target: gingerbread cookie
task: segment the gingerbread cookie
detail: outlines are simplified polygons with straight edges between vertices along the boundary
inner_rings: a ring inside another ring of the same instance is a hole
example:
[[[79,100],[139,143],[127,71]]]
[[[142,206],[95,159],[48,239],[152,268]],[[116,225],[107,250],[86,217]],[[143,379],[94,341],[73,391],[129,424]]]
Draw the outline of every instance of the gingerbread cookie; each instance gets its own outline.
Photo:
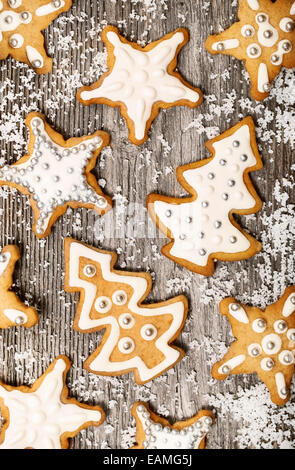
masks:
[[[9,185],[26,195],[30,195],[30,200],[35,218],[35,223],[32,229],[38,238],[46,237],[50,233],[53,223],[66,211],[67,207],[77,208],[82,207],[95,210],[100,214],[104,214],[111,208],[111,199],[104,195],[97,183],[96,178],[91,172],[95,166],[97,158],[102,148],[109,144],[109,137],[107,133],[99,131],[90,136],[79,138],[72,138],[66,141],[46,123],[44,116],[38,113],[30,113],[27,118],[26,123],[30,130],[30,138],[28,146],[28,154],[12,165],[0,168],[0,185]]]
[[[69,10],[72,4],[72,0],[54,0],[50,1],[42,0],[0,0],[0,60],[5,59],[9,54],[15,59],[25,63],[34,68],[38,74],[44,74],[49,72],[52,68],[52,59],[47,56],[44,43],[44,37],[41,32],[61,13]]]
[[[294,52],[295,42],[295,0],[239,0],[239,21],[235,23],[227,30],[219,34],[208,37],[204,47],[212,54],[220,53],[233,56],[238,59],[244,61],[246,69],[250,76],[252,86],[251,95],[257,100],[262,100],[269,95],[271,83],[279,73],[282,67],[291,68],[295,67],[295,56]]]
[[[2,416],[5,421],[0,434],[0,449],[23,449],[27,448],[42,449],[65,449],[69,447],[69,439],[72,438],[82,430],[90,426],[98,426],[105,420],[105,412],[98,406],[90,406],[80,403],[73,398],[68,398],[68,389],[66,385],[66,376],[71,364],[70,360],[65,356],[61,355],[54,360],[43,375],[30,387],[26,386],[13,387],[0,382],[0,407]]]
[[[139,385],[154,379],[176,364],[184,355],[183,350],[170,344],[177,338],[183,327],[187,314],[187,299],[183,296],[179,296],[164,302],[153,304],[141,304],[149,293],[152,286],[151,276],[147,273],[133,273],[118,271],[113,268],[117,258],[115,253],[93,248],[68,237],[65,241],[65,261],[66,267],[65,290],[69,292],[81,292],[81,297],[74,322],[74,329],[81,332],[96,332],[106,328],[103,339],[100,345],[85,362],[85,368],[90,372],[103,375],[119,375],[134,371],[135,380]]]
[[[22,302],[20,300],[16,294],[10,290],[13,283],[13,274],[16,261],[20,258],[19,250],[17,246],[13,245],[6,245],[3,249],[0,255],[0,294],[1,298],[0,311],[0,328],[8,328],[14,326],[23,326],[27,328],[31,327],[38,322],[38,315],[36,311],[33,307],[28,307]]]
[[[236,339],[232,344],[229,350],[222,360],[213,366],[212,373],[213,377],[219,380],[224,380],[229,374],[250,374],[256,372],[259,378],[263,381],[270,391],[272,401],[278,405],[284,405],[290,398],[289,389],[294,370],[295,338],[295,286],[287,288],[283,296],[276,302],[269,306],[265,310],[240,304],[233,298],[224,299],[220,304],[220,313],[226,315],[231,324],[233,333]]]
[[[203,101],[201,91],[190,86],[175,69],[177,65],[177,58],[180,51],[189,39],[188,33],[185,29],[181,28],[150,44],[143,48],[137,44],[130,42],[119,34],[118,29],[112,26],[108,26],[103,30],[102,37],[107,49],[109,71],[102,76],[100,80],[89,87],[82,87],[79,91],[77,97],[86,106],[94,103],[105,104],[114,107],[120,107],[121,114],[126,119],[130,134],[129,139],[138,146],[147,140],[149,130],[153,121],[158,115],[160,108],[168,108],[179,105],[185,105],[191,108],[197,107]]]
[[[176,422],[173,426],[165,419],[152,412],[144,402],[136,402],[132,408],[132,413],[136,421],[136,437],[137,445],[132,449],[175,449],[179,450],[194,449],[204,449],[206,436],[210,429],[210,427],[214,422],[214,416],[212,412],[207,410],[203,410],[193,417],[185,421]]]
[[[214,260],[232,261],[246,259],[260,251],[262,245],[250,235],[242,230],[234,219],[233,214],[251,214],[260,210],[262,204],[252,184],[249,173],[262,168],[262,162],[257,149],[254,124],[252,118],[248,117],[221,135],[207,142],[206,147],[211,152],[212,157],[177,168],[177,178],[180,183],[192,196],[185,199],[166,197],[155,194],[148,195],[147,204],[149,213],[159,229],[167,236],[172,239],[171,243],[163,247],[162,251],[164,255],[194,272],[207,276],[214,274]]]

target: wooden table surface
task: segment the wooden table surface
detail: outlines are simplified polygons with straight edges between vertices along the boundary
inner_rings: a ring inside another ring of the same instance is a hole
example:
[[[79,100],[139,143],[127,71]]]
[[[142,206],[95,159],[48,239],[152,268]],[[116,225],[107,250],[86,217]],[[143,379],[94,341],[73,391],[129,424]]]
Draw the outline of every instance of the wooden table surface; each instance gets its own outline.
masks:
[[[209,55],[203,47],[206,36],[229,26],[236,18],[238,1],[225,0],[74,0],[71,10],[56,19],[44,33],[54,64],[52,74],[38,76],[28,67],[9,58],[0,63],[0,163],[13,162],[25,153],[28,134],[23,123],[30,110],[42,111],[52,126],[66,137],[87,135],[100,128],[110,133],[112,144],[98,161],[95,172],[106,193],[114,198],[113,214],[100,218],[90,209],[70,210],[56,222],[51,235],[38,241],[31,231],[32,213],[28,198],[6,188],[0,190],[1,246],[11,243],[19,245],[22,255],[15,272],[15,289],[21,298],[39,309],[39,324],[29,330],[14,328],[0,332],[0,378],[10,384],[32,383],[58,354],[66,354],[74,362],[67,379],[72,396],[89,403],[102,405],[108,416],[104,425],[81,432],[71,444],[76,448],[129,448],[133,443],[135,430],[129,407],[138,399],[148,401],[152,409],[173,421],[190,417],[203,407],[215,410],[217,421],[208,438],[208,448],[291,447],[294,435],[295,385],[289,404],[282,408],[272,405],[266,388],[255,376],[233,376],[222,382],[214,381],[210,374],[212,364],[221,358],[232,340],[230,325],[218,312],[218,303],[223,297],[234,295],[241,301],[263,307],[277,299],[287,286],[294,283],[294,166],[295,125],[294,112],[295,71],[282,71],[268,100],[258,104],[249,97],[249,85],[243,64],[230,57]],[[159,251],[165,242],[156,231],[147,232],[147,226],[153,227],[144,210],[146,196],[153,191],[173,196],[186,195],[175,179],[175,171],[178,166],[207,157],[204,143],[248,115],[253,116],[257,129],[257,139],[265,168],[252,176],[254,183],[265,205],[258,214],[239,218],[242,226],[264,243],[262,252],[252,259],[233,263],[218,263],[215,275],[208,279],[192,273],[162,256]],[[151,271],[155,283],[148,300],[163,300],[180,293],[186,294],[190,303],[189,317],[177,344],[185,348],[187,355],[176,367],[152,382],[140,387],[135,385],[132,374],[115,377],[99,377],[83,370],[83,362],[101,341],[103,333],[85,334],[74,332],[72,325],[79,296],[63,291],[64,269],[63,240],[68,235],[94,246],[118,251],[118,267],[132,271]],[[143,44],[157,39],[179,27],[187,27],[191,40],[179,56],[179,70],[190,83],[201,88],[205,96],[204,104],[194,110],[178,107],[162,112],[153,124],[148,142],[138,148],[129,142],[126,125],[118,110],[101,105],[85,107],[74,98],[80,85],[93,83],[106,69],[106,54],[99,35],[106,24],[116,25],[128,38]],[[140,212],[142,221],[134,223],[134,209]],[[116,214],[116,233],[110,222]]]

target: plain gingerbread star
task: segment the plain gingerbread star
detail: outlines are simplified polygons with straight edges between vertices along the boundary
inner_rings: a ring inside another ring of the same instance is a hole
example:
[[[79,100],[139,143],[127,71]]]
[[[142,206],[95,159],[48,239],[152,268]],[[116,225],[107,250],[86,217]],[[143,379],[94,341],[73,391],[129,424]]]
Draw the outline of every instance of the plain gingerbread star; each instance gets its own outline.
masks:
[[[189,419],[184,421],[180,421],[172,425],[165,419],[152,412],[145,402],[136,402],[132,408],[132,414],[136,421],[136,437],[137,445],[132,449],[169,449],[182,450],[193,449],[203,449],[205,445],[206,436],[214,422],[214,416],[212,412],[207,410],[201,410],[196,415]]]
[[[265,310],[240,304],[233,298],[228,298],[221,301],[220,306],[221,313],[226,315],[231,324],[233,333],[236,339],[222,360],[213,366],[212,373],[213,377],[219,380],[224,380],[229,374],[251,374],[256,372],[259,378],[265,383],[271,394],[272,401],[278,405],[284,405],[290,398],[289,389],[294,370],[295,336],[295,286],[287,288],[283,296],[273,304],[268,306]]]
[[[6,245],[3,249],[0,255],[0,295],[1,299],[0,308],[0,328],[8,328],[14,326],[23,326],[27,328],[31,327],[38,322],[38,316],[36,311],[33,307],[28,307],[22,302],[20,300],[16,294],[10,290],[13,282],[13,274],[16,262],[20,257],[18,246],[12,245]]]
[[[0,434],[0,449],[22,449],[26,448],[45,449],[64,449],[69,447],[69,439],[73,437],[83,429],[90,426],[98,426],[105,420],[105,413],[100,407],[81,404],[76,400],[68,397],[68,389],[65,384],[67,372],[71,364],[67,356],[58,356],[43,375],[30,387],[24,386],[14,387],[0,383],[0,407],[2,416],[5,421]]]
[[[208,51],[213,54],[220,53],[233,56],[239,60],[243,60],[250,77],[252,85],[251,95],[257,100],[262,100],[268,96],[270,91],[270,84],[279,73],[282,67],[291,68],[295,67],[295,0],[274,1],[270,0],[239,0],[239,21],[233,24],[230,28],[219,34],[208,37],[205,46]]]
[[[177,65],[177,57],[179,52],[189,39],[188,32],[181,28],[169,34],[160,40],[153,42],[144,48],[127,40],[119,34],[117,28],[108,25],[103,31],[101,39],[105,42],[108,54],[108,63],[109,71],[102,76],[100,80],[89,87],[82,87],[77,94],[78,98],[83,104],[88,105],[95,103],[100,103],[115,107],[119,106],[122,114],[126,119],[130,134],[129,139],[138,146],[147,140],[147,134],[153,121],[158,114],[160,108],[168,108],[178,105],[185,105],[191,108],[197,107],[202,101],[202,95],[201,91],[190,86],[175,69]]]
[[[0,0],[0,60],[5,59],[9,54],[15,59],[25,63],[33,67],[38,74],[44,74],[49,72],[52,68],[52,59],[47,56],[44,43],[44,37],[41,32],[61,13],[69,10],[72,4],[72,0],[55,0],[44,2],[44,0]]]
[[[80,138],[72,138],[66,141],[46,123],[44,116],[38,113],[30,113],[27,118],[26,123],[30,130],[30,138],[28,146],[28,154],[12,165],[0,168],[0,185],[8,185],[15,188],[25,195],[30,195],[30,199],[35,218],[33,229],[36,236],[40,238],[47,236],[50,232],[52,226],[59,216],[65,213],[67,207],[77,208],[82,207],[95,210],[100,214],[105,214],[111,207],[111,199],[104,195],[95,177],[91,172],[95,166],[97,158],[102,149],[109,143],[109,135],[102,131],[97,131],[92,135]]]

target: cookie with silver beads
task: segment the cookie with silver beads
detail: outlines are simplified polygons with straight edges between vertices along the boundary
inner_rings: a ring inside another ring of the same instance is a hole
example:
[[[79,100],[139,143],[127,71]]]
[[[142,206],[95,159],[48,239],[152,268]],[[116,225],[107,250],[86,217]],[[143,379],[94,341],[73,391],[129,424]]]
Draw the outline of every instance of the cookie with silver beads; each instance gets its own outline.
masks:
[[[68,11],[72,4],[72,0],[0,0],[0,60],[6,59],[9,55],[18,61],[23,62],[31,67],[39,74],[44,74],[50,72],[52,68],[52,59],[47,55],[44,43],[44,37],[41,32],[48,27],[53,20],[62,13]]]
[[[131,449],[173,449],[177,450],[198,449],[205,449],[206,437],[214,423],[214,413],[208,410],[201,410],[196,415],[189,419],[177,422],[172,425],[164,418],[151,411],[147,404],[143,402],[135,402],[132,408],[132,413],[136,422],[136,445]]]
[[[220,302],[220,313],[226,315],[231,325],[233,334],[236,339],[231,345],[228,351],[221,361],[213,366],[212,374],[215,379],[222,380],[232,374],[249,374],[256,373],[269,389],[272,401],[278,405],[283,405],[290,399],[290,385],[294,373],[295,357],[295,285],[287,288],[281,298],[276,302],[268,306],[263,310],[259,308],[243,305],[233,298],[226,298]]]
[[[177,178],[179,182],[191,196],[186,198],[176,198],[153,194],[149,195],[147,199],[147,206],[149,214],[161,232],[173,241],[162,248],[162,253],[170,259],[192,271],[208,277],[214,273],[216,260],[227,261],[235,261],[249,258],[259,252],[261,248],[261,243],[240,227],[236,222],[233,214],[250,214],[258,212],[263,204],[255,190],[250,178],[250,172],[261,169],[263,165],[257,148],[254,123],[252,117],[248,117],[219,136],[207,142],[206,146],[212,156],[208,158],[177,168]]]
[[[26,306],[11,289],[13,282],[13,275],[15,264],[20,257],[19,248],[15,245],[7,245],[2,250],[0,254],[0,293],[1,297],[0,312],[0,328],[4,329],[15,326],[21,326],[27,328],[34,326],[38,321],[38,315],[35,308]]]
[[[28,145],[28,154],[21,158],[14,164],[0,168],[0,185],[7,185],[13,187],[23,194],[30,196],[30,202],[33,210],[35,221],[33,228],[35,234],[39,239],[48,236],[55,221],[70,207],[74,209],[81,207],[94,210],[103,215],[112,207],[111,198],[103,194],[92,171],[95,167],[98,156],[103,148],[109,144],[109,136],[106,132],[98,131],[89,136],[64,140],[62,135],[53,130],[46,121],[44,116],[39,113],[30,113],[27,118],[26,124],[30,132],[30,137]]]
[[[105,329],[103,339],[94,351],[86,360],[84,364],[85,369],[94,374],[114,376],[133,372],[136,383],[141,385],[152,380],[172,367],[184,357],[184,351],[173,344],[174,339],[180,334],[186,319],[188,307],[187,299],[183,295],[158,303],[142,304],[152,288],[151,277],[149,273],[143,273],[120,271],[113,269],[117,258],[116,253],[98,249],[69,238],[65,238],[65,283],[64,287],[67,292],[80,292],[81,296],[74,320],[74,329],[82,333],[93,333]]]
[[[271,90],[271,84],[279,73],[282,67],[291,68],[295,67],[295,0],[278,1],[264,0],[239,0],[238,21],[220,34],[209,36],[205,44],[206,49],[212,54],[223,54],[230,55],[244,62],[252,84],[251,95],[257,100],[263,100],[268,96]]]

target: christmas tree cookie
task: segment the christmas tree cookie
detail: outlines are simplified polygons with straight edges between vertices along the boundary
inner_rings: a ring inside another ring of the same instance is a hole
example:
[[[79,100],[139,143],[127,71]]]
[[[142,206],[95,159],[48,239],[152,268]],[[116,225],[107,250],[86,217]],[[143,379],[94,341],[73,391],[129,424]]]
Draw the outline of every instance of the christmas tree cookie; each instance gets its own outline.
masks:
[[[295,285],[288,288],[279,300],[264,310],[254,307],[249,307],[238,302],[233,298],[224,299],[220,304],[220,312],[227,317],[231,324],[233,334],[236,339],[232,344],[229,350],[220,362],[214,365],[212,372],[214,378],[222,380],[231,374],[249,374],[256,373],[269,389],[272,401],[278,405],[284,405],[290,398],[289,388],[294,373],[295,333]]]
[[[190,86],[176,70],[178,53],[188,41],[189,37],[187,30],[181,28],[167,35],[161,39],[148,45],[144,48],[135,43],[130,42],[120,35],[117,28],[109,26],[103,30],[102,39],[106,44],[108,55],[108,63],[109,71],[102,76],[100,80],[89,87],[82,87],[77,94],[78,98],[83,104],[88,105],[96,103],[104,104],[114,107],[120,107],[121,113],[126,119],[130,133],[129,138],[134,144],[139,145],[147,140],[149,130],[153,121],[158,115],[160,108],[168,108],[179,105],[185,105],[193,108],[202,103],[202,95],[201,91]]]
[[[251,214],[260,210],[262,204],[252,184],[249,173],[262,168],[262,162],[257,149],[254,124],[252,118],[247,117],[238,124],[205,145],[213,157],[177,168],[177,178],[181,185],[192,195],[188,198],[173,198],[152,194],[148,196],[147,201],[148,211],[157,226],[172,242],[163,247],[162,251],[164,255],[194,272],[207,276],[212,275],[215,269],[214,260],[231,261],[240,260],[249,258],[261,250],[261,244],[249,234],[241,229],[235,220],[233,214]]]
[[[152,304],[142,304],[152,287],[151,276],[147,273],[133,273],[118,271],[113,268],[117,258],[116,254],[90,247],[67,237],[65,241],[65,261],[66,265],[65,290],[69,292],[80,292],[81,296],[74,322],[74,328],[78,331],[85,333],[95,332],[106,329],[101,343],[85,362],[85,368],[90,372],[103,375],[119,375],[133,371],[136,383],[142,384],[151,380],[160,375],[179,361],[184,355],[183,350],[170,344],[177,338],[183,327],[187,314],[187,300],[183,295],[163,302]]]
[[[295,0],[239,0],[239,21],[235,23],[227,30],[219,34],[210,36],[207,40],[205,46],[210,53],[231,55],[240,60],[244,61],[246,69],[250,76],[252,86],[251,95],[257,100],[262,100],[268,96],[271,89],[271,83],[279,73],[282,67],[291,68],[295,67]]]

